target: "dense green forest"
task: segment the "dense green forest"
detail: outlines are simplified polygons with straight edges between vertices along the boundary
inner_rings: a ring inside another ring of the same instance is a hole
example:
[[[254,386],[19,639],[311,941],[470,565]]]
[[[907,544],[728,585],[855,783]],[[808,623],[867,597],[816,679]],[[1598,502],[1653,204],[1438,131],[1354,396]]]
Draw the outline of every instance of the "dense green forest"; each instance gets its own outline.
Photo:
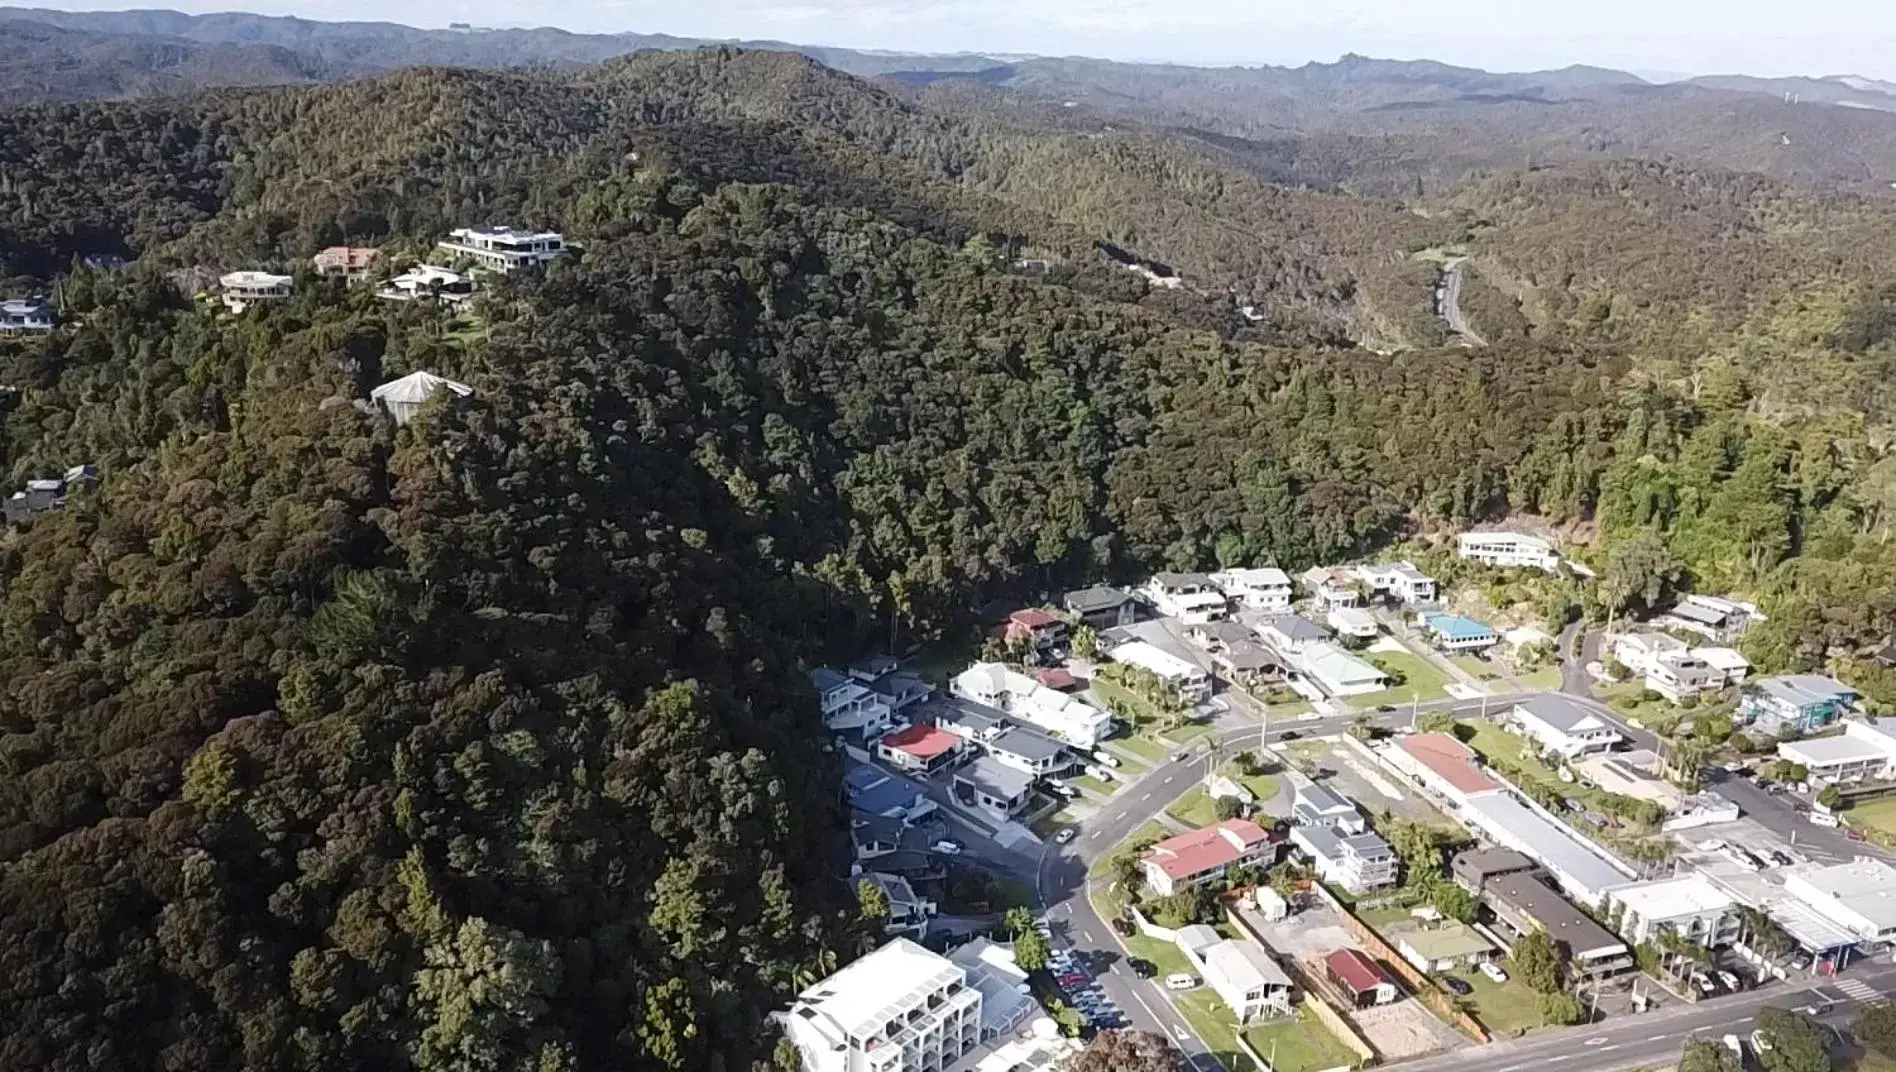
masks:
[[[0,342],[0,460],[10,482],[91,462],[102,482],[0,540],[0,1066],[11,1068],[746,1069],[772,1051],[766,1012],[855,949],[854,896],[843,884],[836,775],[802,671],[875,642],[893,609],[908,637],[960,630],[974,605],[1162,567],[1319,562],[1512,511],[1599,530],[1598,559],[1629,608],[1684,585],[1757,593],[1772,617],[1752,642],[1767,669],[1820,666],[1882,638],[1896,621],[1895,481],[1876,414],[1849,397],[1801,408],[1770,405],[1785,363],[1813,354],[1854,366],[1888,359],[1896,300],[1830,263],[1809,277],[1836,295],[1784,355],[1654,353],[1656,334],[1528,309],[1488,348],[1350,346],[1370,279],[1425,302],[1412,247],[1470,233],[1505,257],[1506,219],[1254,186],[1203,157],[1158,168],[1147,141],[1031,147],[1032,134],[930,113],[795,58],[713,51],[534,77],[425,70],[357,84],[0,114],[0,244],[10,274],[52,283],[67,325],[49,339]],[[190,295],[205,269],[288,263],[344,238],[418,251],[446,227],[486,221],[561,226],[585,248],[542,280],[496,281],[463,319],[303,275],[295,299],[234,315]],[[1154,292],[1092,251],[1138,204],[1188,206],[1139,248],[1215,273],[1228,219],[1292,236],[1199,291]],[[399,429],[358,404],[375,384],[421,367],[474,385],[478,394]],[[1264,326],[1235,317],[1225,287],[1244,280],[1279,297]],[[77,257],[137,257],[123,272],[74,267]],[[1052,271],[1013,268],[1018,251],[1051,253]]]

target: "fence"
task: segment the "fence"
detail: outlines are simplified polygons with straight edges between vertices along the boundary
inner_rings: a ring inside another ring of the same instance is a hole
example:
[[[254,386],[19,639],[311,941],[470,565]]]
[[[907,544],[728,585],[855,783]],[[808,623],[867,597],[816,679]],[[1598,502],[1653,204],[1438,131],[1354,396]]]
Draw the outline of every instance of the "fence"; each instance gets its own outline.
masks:
[[[1145,935],[1167,942],[1175,942],[1178,931],[1159,926],[1148,919],[1140,910],[1136,904],[1129,904],[1128,909],[1138,929]]]
[[[1282,967],[1302,996],[1301,1003],[1325,1027],[1359,1058],[1358,1067],[1376,1062],[1378,1058],[1374,1049],[1345,1017],[1322,996],[1330,992],[1298,962],[1291,958],[1279,956],[1264,936],[1241,912],[1227,906],[1227,918],[1233,926],[1265,948]],[[1269,1068],[1269,1063],[1259,1060],[1260,1067]]]
[[[1446,1022],[1455,1026],[1483,1045],[1494,1040],[1493,1036],[1484,1026],[1459,1008],[1452,997],[1442,990],[1426,975],[1417,970],[1377,933],[1321,886],[1313,886],[1313,892],[1320,897],[1343,918],[1347,926],[1369,953],[1394,970],[1409,984],[1416,997]]]

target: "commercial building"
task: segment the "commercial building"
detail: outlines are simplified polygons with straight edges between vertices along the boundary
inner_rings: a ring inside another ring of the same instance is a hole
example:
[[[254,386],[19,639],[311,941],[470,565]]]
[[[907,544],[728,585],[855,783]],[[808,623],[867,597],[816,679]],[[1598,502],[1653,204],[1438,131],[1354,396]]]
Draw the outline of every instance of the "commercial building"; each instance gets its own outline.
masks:
[[[1845,719],[1841,735],[1803,739],[1779,744],[1776,751],[1779,757],[1807,768],[1811,782],[1829,784],[1896,779],[1896,719],[1876,718],[1872,719]]]
[[[1062,603],[1065,610],[1096,631],[1127,625],[1138,619],[1139,602],[1133,595],[1119,588],[1098,586],[1066,593]]]
[[[1502,568],[1538,568],[1550,573],[1558,571],[1560,560],[1551,543],[1545,539],[1525,534],[1509,532],[1471,532],[1460,535],[1458,543],[1459,557],[1481,562],[1487,565]]]
[[[1762,678],[1746,686],[1741,694],[1738,714],[1763,730],[1774,733],[1791,728],[1804,733],[1812,732],[1836,720],[1857,707],[1860,698],[1855,689],[1827,676],[1802,674]]]
[[[1737,939],[1740,927],[1735,900],[1701,873],[1692,872],[1671,878],[1625,885],[1611,891],[1609,904],[1621,906],[1623,912],[1620,925],[1622,935],[1635,945],[1652,940],[1661,929],[1668,929],[1681,937],[1710,948],[1727,945]]]
[[[1569,758],[1609,751],[1625,738],[1590,707],[1559,693],[1538,693],[1518,701],[1509,711],[1507,721],[1520,732],[1536,742],[1543,749]]]
[[[897,938],[802,992],[788,1010],[776,1017],[798,1050],[803,1072],[944,1072],[981,1043],[982,991],[969,985],[965,969],[905,938]]]
[[[1247,609],[1269,612],[1289,610],[1292,602],[1292,581],[1284,571],[1274,568],[1255,568],[1251,569],[1233,569],[1211,574],[1210,577],[1228,599]]]
[[[288,299],[293,293],[294,279],[290,276],[250,270],[230,272],[220,277],[223,304],[234,313],[240,313],[253,304]]]
[[[1464,616],[1425,610],[1416,616],[1418,625],[1436,647],[1450,652],[1477,651],[1491,648],[1499,642],[1499,636],[1489,626]]]
[[[1266,1016],[1290,1013],[1291,980],[1260,943],[1250,940],[1226,940],[1219,942],[1202,951],[1202,972],[1204,980],[1228,1006],[1240,1024],[1248,1024]]]
[[[438,248],[453,257],[473,262],[479,269],[500,274],[513,274],[540,269],[566,255],[569,246],[559,232],[532,232],[504,228],[462,228],[451,231],[449,237],[439,243]]]
[[[1143,640],[1135,640],[1112,647],[1106,654],[1110,660],[1145,670],[1176,691],[1186,702],[1196,702],[1210,697],[1213,688],[1211,676],[1203,667]]]
[[[1437,598],[1438,588],[1435,578],[1421,571],[1411,562],[1400,561],[1386,564],[1360,566],[1355,569],[1356,576],[1371,590],[1373,596],[1385,600],[1409,604],[1433,602]]]
[[[1186,624],[1222,619],[1228,616],[1229,606],[1225,595],[1207,574],[1162,572],[1153,576],[1142,590],[1159,614],[1176,619]]]
[[[1033,676],[999,663],[976,663],[955,677],[950,690],[956,695],[997,709],[1075,747],[1091,750],[1112,731],[1112,715],[1062,691],[1043,684]]]
[[[1168,896],[1184,888],[1217,879],[1233,868],[1253,865],[1266,867],[1275,862],[1279,845],[1269,831],[1248,819],[1229,819],[1207,827],[1168,838],[1152,846],[1141,860],[1147,883],[1160,896]]]
[[[982,756],[956,770],[952,776],[950,791],[955,801],[966,807],[977,808],[996,819],[1011,819],[1025,811],[1033,798],[1034,776],[1002,763],[992,756]]]
[[[1846,930],[1860,942],[1883,946],[1896,940],[1896,869],[1876,859],[1861,857],[1852,862],[1802,871],[1791,871],[1785,875],[1785,891],[1825,919]]]

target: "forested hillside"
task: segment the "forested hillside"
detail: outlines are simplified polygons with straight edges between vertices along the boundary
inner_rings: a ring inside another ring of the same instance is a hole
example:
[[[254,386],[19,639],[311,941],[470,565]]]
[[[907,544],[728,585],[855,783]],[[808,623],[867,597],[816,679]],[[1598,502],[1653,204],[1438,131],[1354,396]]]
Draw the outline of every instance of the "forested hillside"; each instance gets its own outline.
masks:
[[[1147,133],[1038,143],[991,118],[942,117],[794,57],[711,51],[535,75],[422,70],[361,83],[0,114],[0,241],[10,273],[53,288],[65,323],[50,339],[0,341],[0,465],[10,483],[92,462],[102,479],[60,510],[0,533],[0,1067],[61,1069],[736,1069],[770,1058],[767,1012],[862,941],[844,866],[835,769],[803,672],[882,641],[892,612],[904,639],[961,632],[978,604],[1166,567],[1320,562],[1510,511],[1596,527],[1609,590],[1743,590],[1767,604],[1753,655],[1773,671],[1846,658],[1896,626],[1895,463],[1858,400],[1779,405],[1785,368],[1817,350],[1866,369],[1890,357],[1896,314],[1873,259],[1838,263],[1855,217],[1765,184],[1653,242],[1731,252],[1737,283],[1703,306],[1631,271],[1602,318],[1579,303],[1582,240],[1614,269],[1638,258],[1564,213],[1626,198],[1617,188],[1496,182],[1460,205],[1411,206],[1271,187],[1204,155],[1168,157]],[[542,279],[493,282],[463,320],[302,274],[295,299],[234,315],[188,294],[201,269],[291,265],[342,239],[414,254],[452,225],[556,225],[585,247]],[[1487,348],[1357,348],[1339,330],[1426,296],[1432,270],[1409,253],[1439,241],[1471,241],[1498,317],[1514,302],[1499,288],[1535,272],[1515,329]],[[1747,349],[1701,362],[1661,325],[1679,315],[1725,321],[1796,290],[1751,285],[1772,264],[1838,304],[1777,358]],[[361,404],[371,386],[418,368],[465,380],[477,394],[399,429]],[[1128,241],[1183,266],[1191,287],[1159,292],[1098,256],[1095,242]],[[1805,257],[1752,234],[1785,219],[1824,239]],[[122,272],[72,266],[105,252],[137,258]],[[1233,312],[1237,291],[1266,306],[1258,325]]]

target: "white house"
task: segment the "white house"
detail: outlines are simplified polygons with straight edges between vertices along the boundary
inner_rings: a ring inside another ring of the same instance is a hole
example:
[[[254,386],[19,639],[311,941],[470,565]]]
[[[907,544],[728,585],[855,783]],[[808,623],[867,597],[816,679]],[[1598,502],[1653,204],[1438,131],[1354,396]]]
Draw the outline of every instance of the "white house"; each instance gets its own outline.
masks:
[[[53,310],[42,298],[28,298],[6,299],[0,302],[0,336],[10,335],[43,334],[53,330],[56,320]]]
[[[1752,665],[1738,650],[1720,646],[1706,646],[1692,649],[1692,653],[1703,661],[1715,671],[1723,676],[1723,687],[1735,686],[1747,681]]]
[[[1302,584],[1320,609],[1326,610],[1341,607],[1360,607],[1364,600],[1356,587],[1356,578],[1354,572],[1346,568],[1317,566],[1306,570],[1300,577]]]
[[[1734,900],[1698,871],[1670,878],[1621,886],[1608,892],[1608,904],[1624,906],[1620,926],[1622,935],[1635,945],[1651,940],[1661,928],[1668,928],[1684,938],[1710,948],[1728,945],[1738,938],[1740,923]]]
[[[1289,840],[1306,858],[1321,879],[1358,894],[1396,884],[1399,860],[1392,847],[1380,836],[1372,832],[1349,833],[1343,828],[1318,825],[1295,825],[1289,829]]]
[[[802,1072],[942,1072],[982,1043],[982,990],[970,985],[967,970],[905,938],[897,938],[803,991],[787,1011],[775,1016],[798,1051]]]
[[[1551,573],[1557,571],[1560,560],[1551,543],[1542,538],[1516,532],[1469,532],[1459,536],[1459,557],[1478,561],[1491,566],[1503,568],[1538,568]]]
[[[1327,624],[1338,635],[1360,640],[1374,640],[1379,634],[1379,627],[1373,615],[1361,608],[1339,607],[1329,611],[1326,617]]]
[[[853,743],[867,744],[889,729],[892,721],[892,712],[886,703],[869,689],[846,674],[825,667],[811,671],[810,679],[817,692],[825,728],[830,732],[850,738]]]
[[[1282,570],[1274,568],[1240,568],[1210,574],[1210,578],[1229,599],[1247,608],[1264,611],[1288,611],[1292,602],[1292,585],[1290,577]]]
[[[465,228],[453,230],[448,237],[440,242],[438,248],[452,257],[470,260],[483,270],[503,274],[509,274],[541,268],[565,255],[569,246],[559,232],[527,232],[504,227],[491,229]]]
[[[1824,784],[1847,783],[1868,779],[1877,780],[1896,779],[1896,719],[1848,719],[1842,722],[1842,735],[1808,738],[1778,744],[1777,753],[1780,758],[1807,768],[1811,781]]]
[[[293,295],[294,277],[259,271],[243,270],[225,274],[219,278],[223,304],[233,312],[240,313],[252,304],[285,299]]]
[[[393,277],[375,293],[377,297],[386,300],[408,302],[419,300],[433,300],[450,305],[459,305],[472,299],[474,288],[473,280],[466,275],[433,265],[421,264]]]
[[[953,772],[949,791],[954,799],[964,806],[979,809],[995,819],[1010,819],[1022,812],[1032,802],[1034,775],[1001,761],[998,755],[980,757]]]
[[[1643,685],[1674,703],[1725,687],[1729,680],[1727,669],[1715,667],[1700,653],[1705,651],[1729,652],[1729,649],[1690,649],[1684,643],[1669,635],[1654,633],[1631,633],[1615,638],[1613,649],[1614,658],[1643,679]],[[1721,654],[1721,664],[1727,668],[1731,661]]]
[[[1229,608],[1227,598],[1210,576],[1200,573],[1161,572],[1153,576],[1141,590],[1160,615],[1177,619],[1187,625],[1222,619],[1228,616]]]
[[[1211,675],[1202,667],[1145,641],[1132,641],[1112,648],[1107,655],[1112,661],[1146,670],[1174,689],[1188,702],[1196,702],[1209,697],[1213,691]]]
[[[976,663],[955,677],[951,689],[955,694],[1000,710],[1026,722],[1071,745],[1091,750],[1111,732],[1112,715],[1063,692],[1043,685],[1031,676],[1000,663]]]
[[[441,377],[424,370],[419,370],[374,388],[371,392],[371,401],[390,415],[397,425],[406,425],[414,419],[429,400],[445,392],[457,398],[471,397],[475,392],[471,386]]]
[[[1570,758],[1610,750],[1624,739],[1611,724],[1588,708],[1565,696],[1554,693],[1539,693],[1518,701],[1509,712],[1508,719],[1520,732],[1536,741],[1545,749]]]
[[[1308,782],[1297,787],[1294,792],[1290,819],[1295,825],[1327,828],[1346,834],[1359,834],[1367,831],[1367,822],[1359,808],[1354,802],[1319,782]]]
[[[1287,1014],[1290,1010],[1291,980],[1262,945],[1252,940],[1227,940],[1219,942],[1203,951],[1203,979],[1227,1005],[1240,1023],[1247,1024],[1266,1016]]]
[[[1388,687],[1388,674],[1330,642],[1309,645],[1291,659],[1291,667],[1328,695],[1334,697],[1346,697],[1376,692]]]
[[[1392,563],[1360,566],[1355,569],[1356,576],[1364,582],[1376,596],[1404,603],[1432,602],[1437,598],[1438,586],[1435,579],[1406,560]]]

